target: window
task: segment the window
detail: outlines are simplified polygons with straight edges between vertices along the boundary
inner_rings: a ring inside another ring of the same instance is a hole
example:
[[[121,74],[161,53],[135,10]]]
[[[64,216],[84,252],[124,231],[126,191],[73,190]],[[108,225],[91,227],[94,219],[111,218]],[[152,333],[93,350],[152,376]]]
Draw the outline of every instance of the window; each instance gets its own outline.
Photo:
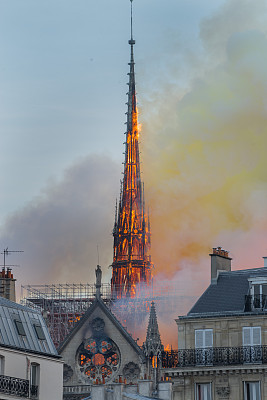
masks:
[[[266,298],[267,292],[267,284],[255,284],[252,286],[252,290],[253,302],[254,308],[260,308],[260,309],[265,307]]]
[[[5,357],[0,355],[0,375],[4,375],[5,363]]]
[[[14,320],[14,321],[18,334],[22,336],[26,336],[25,330],[24,329],[22,321],[18,320]]]
[[[195,395],[196,400],[212,400],[211,387],[211,383],[197,383],[195,388],[196,392],[196,397]]]
[[[208,348],[213,346],[213,329],[203,329],[199,330],[195,330],[195,348]]]
[[[38,396],[38,389],[40,374],[40,365],[36,363],[31,363],[30,378],[30,386],[31,398],[37,398]]]
[[[262,357],[261,336],[261,327],[243,327],[243,350],[242,348],[244,362],[247,363],[261,363],[262,361]]]
[[[34,324],[34,328],[37,336],[39,340],[46,340],[46,338],[43,330],[41,326],[37,324]]]
[[[260,346],[261,344],[261,327],[243,327],[243,346]]]
[[[198,330],[195,330],[195,337],[196,359],[196,363],[199,365],[211,365],[213,362],[213,353],[212,349],[213,345],[213,329],[202,329]]]
[[[244,382],[244,400],[261,400],[260,386],[260,382]]]

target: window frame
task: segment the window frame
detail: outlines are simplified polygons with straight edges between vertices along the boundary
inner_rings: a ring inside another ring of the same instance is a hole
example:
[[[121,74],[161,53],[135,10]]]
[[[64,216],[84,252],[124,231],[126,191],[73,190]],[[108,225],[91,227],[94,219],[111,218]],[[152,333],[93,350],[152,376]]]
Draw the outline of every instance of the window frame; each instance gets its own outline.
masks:
[[[0,354],[0,375],[4,375],[5,373],[5,356],[4,356]]]
[[[213,330],[212,328],[208,328],[206,329],[195,329],[195,349],[208,349],[213,348]],[[203,333],[203,337],[202,342],[203,346],[199,347],[197,347],[197,339],[196,341],[197,332],[201,332]],[[211,343],[212,344],[207,346],[205,345],[206,341],[206,335],[209,331],[209,333],[211,332],[212,334],[211,339],[212,337]]]
[[[30,386],[39,386],[40,382],[40,364],[35,362],[31,362],[30,365]],[[35,374],[35,382],[33,382],[33,368],[35,368],[36,369]]]
[[[44,331],[42,326],[40,325],[42,324],[34,323],[33,325],[35,333],[38,339],[38,340],[42,340],[42,341],[46,340],[45,332]]]
[[[213,399],[212,388],[212,382],[195,382],[195,400],[211,400]],[[198,391],[198,387],[202,385],[209,386],[209,391],[210,399],[199,399]]]
[[[242,346],[244,347],[248,347],[261,346],[262,340],[261,335],[262,337],[262,331],[261,326],[243,326],[242,329]],[[253,343],[253,336],[254,338],[253,331],[255,329],[260,329],[260,343],[256,344]],[[244,341],[244,333],[246,329],[248,330],[249,328],[250,332],[250,344],[245,344]]]
[[[20,319],[16,318],[14,320],[14,325],[15,323],[16,330],[19,336],[23,337],[27,337],[27,335],[25,329],[23,325],[23,323]]]
[[[261,400],[261,381],[243,381],[243,396],[244,400]],[[247,395],[246,386],[246,385],[250,385],[248,384],[258,384],[259,390],[259,397],[257,398],[248,399]]]

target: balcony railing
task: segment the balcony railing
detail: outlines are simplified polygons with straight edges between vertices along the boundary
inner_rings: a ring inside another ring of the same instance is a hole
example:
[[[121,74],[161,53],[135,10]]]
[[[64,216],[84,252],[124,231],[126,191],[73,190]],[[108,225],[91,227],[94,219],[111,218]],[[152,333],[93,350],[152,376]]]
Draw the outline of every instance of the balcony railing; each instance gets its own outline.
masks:
[[[33,399],[37,399],[38,397],[38,386],[34,385],[31,385],[30,392],[30,396],[31,394],[30,398]]]
[[[245,307],[244,311],[247,312],[258,310],[262,311],[267,308],[267,296],[265,295],[246,295],[245,298]]]
[[[82,394],[90,394],[91,392],[91,385],[77,385],[75,386],[64,386],[63,389],[63,394],[65,395]]]
[[[162,352],[162,368],[179,368],[188,367],[211,366],[224,366],[248,364],[267,364],[267,346],[248,346],[246,347],[222,347],[218,348],[196,349],[174,350]]]
[[[0,376],[0,392],[3,393],[20,397],[28,398],[29,396],[29,381],[27,380],[1,375]]]

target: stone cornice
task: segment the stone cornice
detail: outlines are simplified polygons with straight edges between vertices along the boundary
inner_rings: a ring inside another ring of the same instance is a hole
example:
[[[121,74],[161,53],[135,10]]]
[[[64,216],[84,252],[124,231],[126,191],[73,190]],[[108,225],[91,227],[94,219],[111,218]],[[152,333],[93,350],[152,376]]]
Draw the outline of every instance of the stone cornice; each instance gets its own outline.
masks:
[[[189,376],[204,376],[227,375],[231,375],[235,374],[237,375],[244,374],[248,374],[263,373],[267,374],[267,365],[255,364],[249,364],[241,366],[224,366],[219,368],[214,366],[215,367],[189,368],[162,368],[161,371],[162,375],[170,377],[173,379],[178,378]]]

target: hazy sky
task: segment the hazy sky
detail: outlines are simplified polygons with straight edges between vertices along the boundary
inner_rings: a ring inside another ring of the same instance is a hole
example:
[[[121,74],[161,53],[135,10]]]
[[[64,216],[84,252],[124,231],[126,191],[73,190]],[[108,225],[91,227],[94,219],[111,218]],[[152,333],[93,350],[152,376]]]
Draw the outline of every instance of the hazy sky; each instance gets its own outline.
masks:
[[[50,0],[0,0],[0,128],[1,132],[0,155],[0,207],[1,223],[0,248],[23,249],[25,254],[9,257],[8,262],[22,265],[16,272],[19,284],[72,281],[92,281],[97,260],[97,246],[106,281],[110,278],[112,257],[112,230],[116,197],[119,193],[124,147],[124,141],[130,25],[130,1]],[[266,132],[267,8],[265,0],[134,0],[134,26],[136,74],[140,121],[142,125],[141,144],[147,203],[150,207],[152,226],[152,255],[159,272],[168,271],[172,277],[178,272],[183,279],[192,283],[192,276],[197,272],[199,286],[194,288],[196,293],[208,284],[209,274],[208,254],[211,248],[221,245],[233,253],[236,267],[260,265],[262,256],[267,254],[265,239],[267,233],[266,184]]]
[[[0,16],[0,46],[1,50],[0,73],[0,118],[1,140],[0,168],[2,172],[0,181],[1,193],[1,223],[8,213],[16,210],[36,196],[44,186],[48,179],[61,176],[63,170],[78,159],[89,154],[108,154],[117,161],[122,161],[125,103],[126,99],[129,50],[128,46],[130,1],[124,0],[107,1],[74,0],[2,0]],[[158,61],[162,56],[162,46],[167,43],[169,35],[175,35],[182,41],[194,41],[196,46],[200,20],[218,7],[223,1],[185,0],[178,1],[134,0],[134,35],[136,39],[137,85],[144,88],[151,82],[142,82],[140,71],[147,77],[157,73]],[[140,92],[139,102],[142,96]]]

